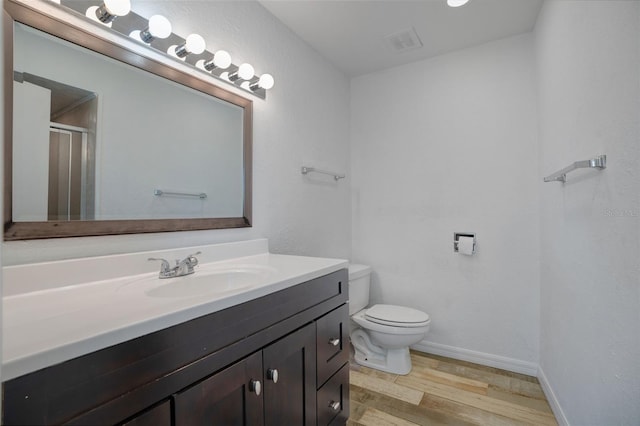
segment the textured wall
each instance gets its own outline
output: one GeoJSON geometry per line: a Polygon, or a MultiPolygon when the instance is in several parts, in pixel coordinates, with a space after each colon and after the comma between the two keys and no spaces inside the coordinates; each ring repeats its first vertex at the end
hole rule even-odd
{"type": "Polygon", "coordinates": [[[603,171],[578,171],[568,174],[568,183],[540,183],[541,219],[541,369],[564,412],[560,417],[575,425],[637,425],[640,418],[640,166],[640,1],[546,1],[535,29],[538,62],[541,174],[549,174],[573,162],[601,154],[608,155],[607,169],[603,171]]]}
{"type": "Polygon", "coordinates": [[[373,266],[372,296],[373,300],[416,307],[432,315],[432,326],[426,341],[453,348],[522,361],[534,369],[538,354],[539,253],[538,249],[537,140],[532,39],[531,34],[510,38],[353,79],[351,115],[353,192],[352,200],[353,260],[373,266]],[[476,232],[479,251],[472,258],[453,253],[453,235],[455,231],[476,232]]]}
{"type": "Polygon", "coordinates": [[[125,236],[76,238],[41,241],[5,243],[4,265],[42,260],[152,249],[156,249],[267,237],[274,252],[346,258],[350,256],[350,227],[349,178],[336,184],[332,179],[306,179],[300,173],[300,166],[307,164],[348,173],[349,83],[346,77],[329,64],[256,2],[150,1],[135,1],[133,10],[144,17],[161,12],[171,19],[175,32],[184,36],[194,31],[203,35],[211,49],[225,49],[231,53],[235,63],[251,62],[259,73],[269,72],[275,76],[276,86],[269,92],[267,102],[254,98],[254,228],[246,229],[125,236]]]}

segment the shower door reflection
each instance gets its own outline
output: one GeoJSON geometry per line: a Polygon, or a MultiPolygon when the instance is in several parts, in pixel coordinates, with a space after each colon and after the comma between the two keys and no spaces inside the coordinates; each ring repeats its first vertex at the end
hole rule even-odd
{"type": "Polygon", "coordinates": [[[89,218],[90,208],[88,185],[88,168],[87,129],[79,128],[52,123],[50,130],[48,198],[48,220],[85,220],[89,218]]]}

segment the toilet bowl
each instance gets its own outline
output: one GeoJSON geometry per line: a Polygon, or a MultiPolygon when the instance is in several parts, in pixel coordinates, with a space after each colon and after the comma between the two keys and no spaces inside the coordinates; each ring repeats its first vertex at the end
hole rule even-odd
{"type": "Polygon", "coordinates": [[[430,323],[429,315],[421,311],[403,306],[378,304],[368,308],[371,267],[364,265],[354,265],[349,266],[349,274],[350,314],[354,324],[350,337],[355,350],[354,359],[358,364],[395,374],[405,375],[411,371],[411,361],[409,351],[409,346],[420,342],[429,331],[430,323]]]}

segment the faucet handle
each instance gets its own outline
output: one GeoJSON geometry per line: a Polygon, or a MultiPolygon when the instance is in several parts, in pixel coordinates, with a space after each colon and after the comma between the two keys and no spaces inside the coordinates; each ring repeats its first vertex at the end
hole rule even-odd
{"type": "Polygon", "coordinates": [[[186,258],[190,265],[191,266],[193,267],[197,265],[199,261],[198,260],[198,259],[194,256],[199,255],[203,252],[199,251],[198,252],[188,255],[187,258],[186,258]]]}
{"type": "Polygon", "coordinates": [[[160,258],[148,258],[148,261],[160,261],[161,263],[161,272],[165,273],[169,271],[171,268],[171,267],[168,261],[164,259],[160,258]]]}

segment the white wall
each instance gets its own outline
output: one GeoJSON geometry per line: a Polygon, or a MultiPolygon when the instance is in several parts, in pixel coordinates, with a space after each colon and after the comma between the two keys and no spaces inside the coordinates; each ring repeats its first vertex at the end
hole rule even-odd
{"type": "Polygon", "coordinates": [[[539,95],[540,139],[540,174],[547,175],[575,161],[606,153],[608,163],[605,171],[578,171],[568,175],[568,183],[540,183],[541,215],[541,376],[553,393],[564,414],[556,407],[557,417],[574,425],[637,425],[640,417],[640,165],[638,160],[640,141],[640,1],[546,1],[535,28],[539,95]]]}
{"type": "Polygon", "coordinates": [[[352,204],[353,260],[373,266],[372,298],[374,302],[396,303],[421,309],[431,315],[432,326],[425,343],[429,350],[453,350],[457,355],[473,353],[489,359],[506,358],[508,368],[535,371],[538,357],[539,255],[537,141],[535,83],[531,34],[510,38],[353,79],[351,89],[353,199],[352,204]],[[478,253],[470,258],[453,252],[453,235],[456,231],[477,233],[478,253]]]}
{"type": "Polygon", "coordinates": [[[349,179],[335,183],[330,180],[317,183],[300,175],[300,167],[305,164],[348,172],[349,80],[323,59],[256,2],[227,2],[135,1],[133,10],[144,16],[160,13],[170,16],[175,32],[182,35],[197,32],[203,35],[210,47],[228,49],[237,63],[247,61],[253,63],[257,73],[269,72],[275,76],[276,86],[269,91],[267,101],[254,98],[254,133],[253,228],[105,237],[92,237],[5,243],[3,261],[5,265],[45,260],[142,250],[157,249],[268,237],[273,252],[348,258],[350,254],[350,224],[349,179]]]}
{"type": "Polygon", "coordinates": [[[50,122],[51,108],[51,91],[47,89],[26,82],[20,83],[14,81],[13,86],[14,95],[13,112],[13,138],[14,142],[13,155],[14,162],[24,165],[12,169],[13,187],[12,214],[14,218],[19,218],[23,221],[46,221],[48,217],[49,165],[50,122]]]}

